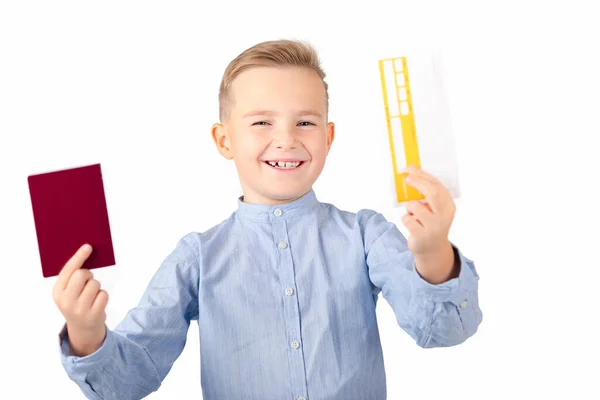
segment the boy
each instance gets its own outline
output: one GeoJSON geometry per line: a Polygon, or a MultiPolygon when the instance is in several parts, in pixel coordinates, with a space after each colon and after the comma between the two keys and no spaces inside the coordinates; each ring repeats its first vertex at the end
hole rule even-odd
{"type": "Polygon", "coordinates": [[[375,309],[379,293],[392,305],[398,324],[423,348],[458,345],[475,333],[483,317],[478,305],[478,277],[473,263],[449,242],[448,235],[455,209],[453,199],[439,181],[420,170],[410,169],[410,183],[426,196],[427,202],[409,203],[404,221],[411,234],[407,241],[394,225],[372,210],[350,213],[318,201],[312,187],[321,172],[334,137],[334,124],[328,121],[328,91],[316,52],[307,44],[286,40],[260,43],[239,55],[226,69],[220,88],[220,123],[213,125],[212,136],[220,155],[235,162],[242,189],[237,210],[225,221],[205,232],[186,234],[160,266],[139,303],[113,331],[105,327],[107,295],[90,271],[80,268],[92,249],[84,245],[63,268],[54,287],[54,299],[67,321],[60,334],[61,358],[68,375],[89,399],[139,399],[158,389],[184,347],[190,321],[198,320],[201,344],[201,384],[204,399],[318,400],[386,398],[386,380],[375,309]]]}

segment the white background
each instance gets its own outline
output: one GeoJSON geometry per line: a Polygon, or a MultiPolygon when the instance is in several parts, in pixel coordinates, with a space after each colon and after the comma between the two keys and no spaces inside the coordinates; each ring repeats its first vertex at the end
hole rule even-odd
{"type": "MultiPolygon", "coordinates": [[[[430,350],[419,349],[398,326],[385,300],[378,307],[390,399],[460,399],[599,398],[597,361],[600,356],[598,334],[598,171],[597,153],[600,63],[593,1],[587,9],[574,2],[447,2],[363,2],[338,8],[325,1],[264,3],[120,1],[4,1],[0,7],[0,254],[3,274],[0,280],[2,380],[0,398],[41,398],[82,399],[82,394],[61,368],[56,338],[63,321],[50,296],[54,279],[42,278],[27,182],[28,174],[93,163],[102,162],[117,264],[95,273],[110,293],[107,324],[112,327],[136,304],[153,273],[183,234],[207,229],[230,215],[240,191],[234,167],[218,155],[210,139],[210,125],[217,120],[217,89],[224,68],[235,55],[255,42],[277,38],[309,39],[320,52],[331,89],[331,119],[337,123],[337,137],[324,172],[315,188],[319,199],[351,211],[373,207],[400,224],[399,209],[389,208],[388,188],[389,154],[376,60],[382,49],[396,55],[394,46],[439,44],[444,50],[445,70],[458,158],[461,193],[451,237],[476,264],[481,277],[479,296],[485,319],[478,333],[460,347],[430,350]]],[[[198,332],[192,324],[187,346],[153,399],[201,399],[198,332]]]]}

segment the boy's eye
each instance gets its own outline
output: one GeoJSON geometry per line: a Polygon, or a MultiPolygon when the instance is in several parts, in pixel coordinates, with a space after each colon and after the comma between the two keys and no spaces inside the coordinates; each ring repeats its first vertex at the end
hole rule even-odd
{"type": "MultiPolygon", "coordinates": [[[[307,121],[303,121],[298,124],[301,126],[315,126],[315,124],[311,122],[307,121]]],[[[268,125],[268,122],[264,121],[259,121],[254,123],[251,125],[256,125],[261,126],[268,125]]]]}

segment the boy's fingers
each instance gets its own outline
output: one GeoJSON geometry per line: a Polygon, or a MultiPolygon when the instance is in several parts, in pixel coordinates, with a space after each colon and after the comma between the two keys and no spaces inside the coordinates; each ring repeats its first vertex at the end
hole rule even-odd
{"type": "Polygon", "coordinates": [[[91,278],[91,279],[86,280],[83,286],[79,296],[77,300],[79,301],[80,306],[87,310],[90,310],[95,299],[97,295],[101,288],[100,282],[95,279],[91,278]]]}
{"type": "Polygon", "coordinates": [[[431,181],[418,175],[409,176],[405,179],[407,184],[413,187],[423,195],[432,209],[433,209],[435,213],[435,205],[431,204],[435,196],[439,191],[437,186],[431,181]]]}
{"type": "Polygon", "coordinates": [[[89,244],[86,244],[81,247],[78,250],[68,261],[59,273],[56,284],[56,287],[61,290],[64,290],[66,287],[70,278],[74,271],[80,268],[91,253],[92,249],[89,244]]]}
{"type": "Polygon", "coordinates": [[[82,292],[89,281],[93,279],[93,275],[91,271],[84,269],[78,269],[73,272],[62,294],[63,298],[67,301],[71,303],[75,302],[83,295],[82,292]]]}
{"type": "Polygon", "coordinates": [[[424,228],[423,226],[414,215],[408,213],[403,216],[403,222],[409,231],[411,235],[415,235],[419,236],[421,235],[424,228]]]}
{"type": "Polygon", "coordinates": [[[434,216],[429,206],[423,204],[419,201],[410,201],[406,206],[409,215],[411,215],[416,218],[419,223],[424,227],[429,226],[433,224],[433,218],[434,216]]]}
{"type": "Polygon", "coordinates": [[[407,175],[417,176],[436,184],[441,184],[441,181],[437,178],[436,177],[420,168],[413,166],[408,166],[402,170],[403,173],[407,175]]]}
{"type": "Polygon", "coordinates": [[[97,314],[101,314],[105,310],[108,300],[108,293],[104,290],[100,290],[97,294],[92,304],[91,309],[92,313],[97,314]]]}

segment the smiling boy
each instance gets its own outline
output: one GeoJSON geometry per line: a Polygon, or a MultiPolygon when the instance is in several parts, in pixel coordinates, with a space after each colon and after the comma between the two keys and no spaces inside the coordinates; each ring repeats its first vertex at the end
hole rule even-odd
{"type": "Polygon", "coordinates": [[[312,187],[322,170],[335,136],[335,125],[328,120],[328,88],[315,50],[302,42],[282,40],[261,43],[243,52],[226,67],[220,90],[220,121],[211,130],[219,154],[235,163],[242,189],[237,208],[227,220],[204,232],[186,234],[159,267],[139,303],[113,331],[106,326],[104,311],[108,297],[90,271],[80,268],[92,250],[84,245],[61,271],[53,295],[66,321],[60,336],[62,365],[89,399],[139,399],[158,389],[184,347],[190,322],[198,320],[203,399],[293,399],[298,400],[385,399],[387,395],[383,357],[376,317],[376,304],[380,293],[392,307],[399,326],[423,348],[459,345],[474,334],[483,318],[478,302],[478,277],[474,265],[447,239],[455,209],[452,197],[438,180],[421,170],[410,169],[410,183],[425,195],[427,202],[409,202],[403,221],[410,233],[408,240],[378,212],[367,210],[351,213],[319,201],[312,187]]]}

